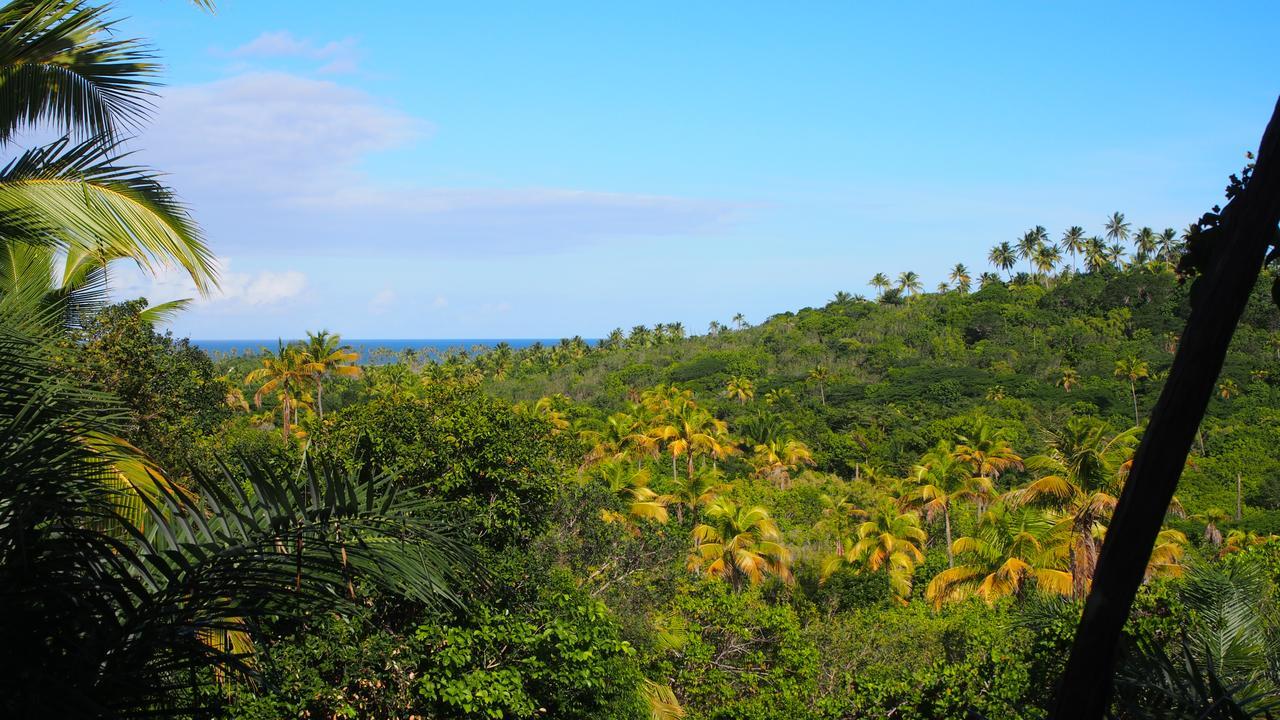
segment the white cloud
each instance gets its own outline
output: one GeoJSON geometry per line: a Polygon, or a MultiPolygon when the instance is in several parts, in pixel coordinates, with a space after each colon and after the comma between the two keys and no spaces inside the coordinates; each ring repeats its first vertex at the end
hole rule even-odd
{"type": "Polygon", "coordinates": [[[380,315],[386,313],[394,304],[397,298],[396,293],[390,289],[383,289],[374,295],[369,304],[368,309],[371,314],[380,315]]]}
{"type": "Polygon", "coordinates": [[[324,73],[340,73],[353,72],[356,68],[358,58],[356,41],[353,37],[321,44],[297,38],[287,31],[263,32],[253,40],[230,51],[229,56],[240,58],[300,58],[325,62],[317,71],[324,73]]]}
{"type": "MultiPolygon", "coordinates": [[[[634,236],[684,235],[714,230],[733,219],[742,206],[726,202],[665,196],[540,187],[483,189],[436,187],[423,183],[391,183],[365,173],[361,166],[373,152],[411,152],[413,143],[429,134],[430,126],[347,85],[280,72],[252,72],[205,84],[163,90],[154,124],[143,136],[147,161],[170,174],[173,186],[196,208],[215,248],[238,255],[273,251],[343,254],[357,248],[361,254],[464,256],[558,252],[571,247],[634,236]]],[[[282,35],[259,44],[256,52],[287,51],[297,43],[282,35]]]]}
{"type": "Polygon", "coordinates": [[[237,312],[266,310],[283,306],[300,298],[307,287],[307,275],[297,270],[246,272],[228,272],[231,261],[226,258],[219,258],[219,287],[207,297],[200,296],[189,276],[182,270],[175,268],[163,268],[154,274],[148,274],[126,261],[117,261],[111,268],[112,295],[117,299],[144,297],[152,304],[183,298],[192,298],[196,306],[221,311],[237,312]]]}

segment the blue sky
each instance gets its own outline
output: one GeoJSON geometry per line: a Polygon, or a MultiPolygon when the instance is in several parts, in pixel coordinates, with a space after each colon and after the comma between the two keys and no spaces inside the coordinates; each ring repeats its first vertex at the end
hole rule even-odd
{"type": "MultiPolygon", "coordinates": [[[[827,301],[835,291],[865,292],[871,274],[916,270],[932,288],[958,260],[980,272],[990,246],[1042,223],[1056,236],[1071,223],[1098,232],[1105,216],[1118,209],[1137,225],[1182,227],[1220,199],[1225,179],[1254,147],[1280,90],[1280,6],[1273,2],[1193,3],[643,3],[623,8],[597,3],[357,3],[221,0],[213,16],[177,0],[121,0],[124,33],[150,38],[167,66],[154,120],[132,143],[193,207],[223,265],[223,289],[174,321],[174,332],[198,338],[292,337],[322,326],[351,337],[598,337],[612,328],[679,320],[695,332],[742,311],[750,319],[827,301]]],[[[191,293],[175,273],[151,279],[124,267],[116,292],[162,300],[191,293]]]]}

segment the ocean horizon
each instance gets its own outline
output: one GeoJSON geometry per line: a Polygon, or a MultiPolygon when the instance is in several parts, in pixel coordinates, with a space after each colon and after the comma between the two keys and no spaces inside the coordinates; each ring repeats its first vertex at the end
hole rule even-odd
{"type": "MultiPolygon", "coordinates": [[[[408,350],[433,353],[462,350],[470,352],[480,348],[488,349],[504,342],[514,349],[523,349],[538,343],[545,345],[556,345],[562,338],[424,338],[414,339],[344,338],[342,342],[361,354],[363,360],[374,351],[398,353],[408,350]]],[[[191,344],[203,350],[211,356],[254,355],[261,353],[263,349],[274,351],[281,344],[305,340],[305,338],[280,338],[272,339],[191,339],[191,344]]],[[[583,338],[587,342],[593,345],[599,340],[595,338],[583,338]]]]}

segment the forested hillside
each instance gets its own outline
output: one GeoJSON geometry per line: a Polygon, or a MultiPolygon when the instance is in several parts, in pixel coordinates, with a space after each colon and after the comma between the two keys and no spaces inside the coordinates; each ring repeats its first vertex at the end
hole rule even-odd
{"type": "MultiPolygon", "coordinates": [[[[839,293],[824,307],[781,313],[753,327],[743,319],[688,338],[677,323],[616,333],[595,345],[569,339],[556,346],[451,353],[359,368],[331,335],[271,354],[219,359],[220,380],[239,409],[211,439],[218,451],[272,457],[286,467],[301,455],[351,465],[366,439],[378,464],[395,471],[404,487],[440,500],[486,559],[466,609],[443,617],[370,596],[361,622],[317,620],[278,626],[266,669],[276,691],[236,695],[239,715],[265,718],[293,712],[419,713],[427,717],[637,717],[651,713],[697,718],[870,717],[1039,717],[1060,668],[1106,526],[1147,415],[1176,348],[1188,300],[1169,263],[1157,258],[1144,263],[997,277],[925,294],[902,284],[873,300],[839,293]]],[[[1273,698],[1275,684],[1268,663],[1280,532],[1280,395],[1280,326],[1266,280],[1254,294],[1151,563],[1131,629],[1120,701],[1166,716],[1197,701],[1179,696],[1213,665],[1273,698]],[[1251,604],[1242,626],[1205,624],[1233,597],[1251,604]],[[1161,688],[1152,668],[1175,667],[1161,688]]]]}

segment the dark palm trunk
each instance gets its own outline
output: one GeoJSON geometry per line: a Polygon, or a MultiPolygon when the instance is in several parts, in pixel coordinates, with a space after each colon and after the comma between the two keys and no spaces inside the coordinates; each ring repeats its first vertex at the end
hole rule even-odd
{"type": "Polygon", "coordinates": [[[1155,406],[1102,548],[1093,583],[1050,717],[1054,720],[1098,720],[1109,708],[1117,642],[1145,573],[1146,565],[1221,368],[1232,336],[1256,283],[1280,219],[1280,107],[1279,102],[1263,137],[1250,183],[1226,205],[1212,246],[1202,249],[1211,255],[1201,277],[1194,282],[1192,310],[1166,383],[1155,406]]]}

